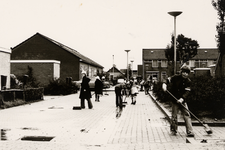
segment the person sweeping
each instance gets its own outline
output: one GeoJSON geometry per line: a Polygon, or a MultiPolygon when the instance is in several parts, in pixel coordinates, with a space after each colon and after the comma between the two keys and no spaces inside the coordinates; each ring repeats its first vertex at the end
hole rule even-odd
{"type": "Polygon", "coordinates": [[[177,116],[179,111],[180,110],[183,116],[185,123],[187,136],[189,137],[193,137],[194,136],[191,119],[191,116],[188,110],[188,106],[186,100],[187,97],[190,91],[191,81],[189,78],[190,70],[187,66],[183,66],[181,69],[181,73],[168,78],[166,82],[167,83],[163,83],[162,86],[163,91],[167,92],[167,84],[169,90],[177,99],[177,101],[173,99],[172,101],[171,99],[172,105],[172,113],[171,124],[170,129],[172,134],[176,135],[177,134],[178,126],[177,116]]]}

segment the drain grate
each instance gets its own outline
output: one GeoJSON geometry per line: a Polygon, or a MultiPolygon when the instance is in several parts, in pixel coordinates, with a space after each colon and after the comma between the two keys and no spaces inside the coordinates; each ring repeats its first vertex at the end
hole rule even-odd
{"type": "Polygon", "coordinates": [[[20,139],[23,141],[50,141],[55,137],[38,136],[24,136],[24,137],[20,139]]]}

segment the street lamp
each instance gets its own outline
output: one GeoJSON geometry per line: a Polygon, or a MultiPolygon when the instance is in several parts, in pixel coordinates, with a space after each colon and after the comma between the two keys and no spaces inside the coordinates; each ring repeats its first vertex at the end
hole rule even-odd
{"type": "Polygon", "coordinates": [[[131,50],[125,50],[127,53],[127,81],[129,81],[129,77],[128,64],[128,52],[131,50]]]}
{"type": "Polygon", "coordinates": [[[167,13],[174,17],[174,74],[176,74],[176,16],[180,15],[182,12],[180,11],[171,11],[173,12],[169,12],[167,13]]]}
{"type": "Polygon", "coordinates": [[[131,75],[133,78],[133,64],[134,60],[131,60],[131,75]]]}

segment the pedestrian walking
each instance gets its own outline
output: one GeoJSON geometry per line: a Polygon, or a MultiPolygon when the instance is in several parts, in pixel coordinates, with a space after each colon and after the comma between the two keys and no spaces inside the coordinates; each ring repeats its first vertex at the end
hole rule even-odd
{"type": "Polygon", "coordinates": [[[176,135],[178,127],[177,115],[178,115],[179,110],[180,110],[182,114],[185,121],[186,130],[187,136],[191,137],[195,136],[194,135],[192,127],[191,118],[190,114],[187,109],[188,109],[188,105],[187,104],[186,99],[190,91],[191,81],[188,77],[190,72],[190,70],[187,66],[183,66],[181,69],[181,73],[168,78],[166,82],[167,83],[163,83],[162,86],[163,91],[167,91],[167,84],[169,90],[178,100],[179,101],[171,100],[172,104],[172,114],[170,130],[171,130],[172,134],[176,135]],[[184,106],[183,108],[180,104],[183,104],[184,106]]]}
{"type": "Polygon", "coordinates": [[[88,104],[88,108],[90,109],[94,108],[93,107],[91,100],[91,96],[92,98],[90,88],[89,86],[90,78],[88,78],[86,72],[84,71],[82,71],[82,77],[83,75],[82,80],[80,94],[79,99],[80,97],[81,103],[81,108],[84,109],[85,107],[85,99],[87,100],[88,104]]]}
{"type": "Polygon", "coordinates": [[[100,102],[99,98],[101,97],[99,96],[103,94],[103,84],[99,77],[100,76],[96,76],[95,85],[95,100],[96,102],[100,102]]]}
{"type": "Polygon", "coordinates": [[[132,103],[130,104],[135,105],[136,103],[136,99],[137,95],[139,92],[138,91],[138,87],[137,82],[136,82],[132,80],[130,81],[131,85],[131,97],[132,103]]]}

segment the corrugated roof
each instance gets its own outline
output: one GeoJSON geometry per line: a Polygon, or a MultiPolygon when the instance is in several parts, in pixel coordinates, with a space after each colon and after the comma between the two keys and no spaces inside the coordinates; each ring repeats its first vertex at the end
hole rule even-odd
{"type": "Polygon", "coordinates": [[[102,68],[104,68],[104,67],[94,61],[87,57],[83,55],[77,51],[65,45],[54,40],[39,33],[36,33],[42,36],[52,42],[64,49],[68,51],[76,56],[82,60],[82,62],[84,62],[92,65],[95,66],[102,68]]]}

